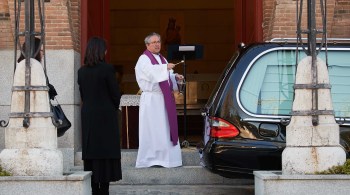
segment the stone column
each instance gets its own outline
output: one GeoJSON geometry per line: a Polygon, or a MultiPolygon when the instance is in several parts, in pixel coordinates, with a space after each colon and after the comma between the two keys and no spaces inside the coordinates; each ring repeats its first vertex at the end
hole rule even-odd
{"type": "MultiPolygon", "coordinates": [[[[282,155],[282,170],[283,174],[312,174],[318,171],[322,171],[334,166],[343,164],[346,159],[345,151],[339,143],[339,126],[335,121],[334,115],[331,114],[327,115],[323,114],[319,116],[319,125],[313,127],[312,120],[312,116],[295,115],[291,117],[291,121],[286,130],[286,147],[282,155]]],[[[312,111],[312,89],[295,89],[295,96],[292,111],[312,111]]],[[[301,60],[298,66],[296,76],[296,84],[312,84],[312,77],[311,68],[312,64],[311,55],[301,60]]],[[[329,88],[318,89],[318,110],[329,111],[333,110],[331,98],[331,92],[329,88]]],[[[328,71],[326,65],[321,59],[317,58],[317,70],[318,84],[329,84],[329,80],[328,71]]]]}
{"type": "MultiPolygon", "coordinates": [[[[46,176],[63,175],[63,159],[61,151],[57,149],[57,133],[56,128],[52,123],[51,117],[34,117],[30,119],[30,125],[27,129],[23,127],[23,118],[10,118],[9,123],[5,130],[5,148],[0,154],[0,164],[4,169],[9,171],[16,176],[46,176]]],[[[30,112],[50,112],[50,105],[47,91],[30,91],[30,112]]],[[[46,86],[46,78],[41,63],[31,58],[31,86],[46,86]]],[[[11,113],[24,112],[24,91],[12,91],[11,109],[11,113]]],[[[17,66],[15,72],[13,86],[25,86],[25,60],[22,60],[17,66]]]]}

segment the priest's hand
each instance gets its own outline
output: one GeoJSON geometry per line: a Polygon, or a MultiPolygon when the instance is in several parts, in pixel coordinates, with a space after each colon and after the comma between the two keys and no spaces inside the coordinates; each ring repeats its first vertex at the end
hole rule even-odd
{"type": "Polygon", "coordinates": [[[175,76],[176,80],[183,80],[184,78],[184,76],[180,74],[177,74],[176,72],[175,76]]]}
{"type": "Polygon", "coordinates": [[[175,66],[176,65],[172,63],[168,63],[167,65],[167,69],[170,70],[174,68],[175,66]]]}

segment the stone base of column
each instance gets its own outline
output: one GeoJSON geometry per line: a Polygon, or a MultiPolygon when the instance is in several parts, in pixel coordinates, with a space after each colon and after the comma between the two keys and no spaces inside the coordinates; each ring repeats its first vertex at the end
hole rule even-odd
{"type": "Polygon", "coordinates": [[[61,151],[57,149],[36,149],[30,148],[32,149],[5,149],[0,153],[0,157],[1,161],[0,163],[4,170],[9,171],[12,175],[17,176],[59,176],[63,175],[63,159],[61,151]]]}
{"type": "Polygon", "coordinates": [[[350,186],[348,185],[350,181],[350,175],[344,174],[346,175],[287,175],[283,174],[279,171],[254,171],[255,181],[254,180],[255,188],[255,195],[301,195],[299,194],[308,195],[333,195],[350,195],[350,186]]]}
{"type": "Polygon", "coordinates": [[[91,172],[86,172],[80,171],[58,176],[12,176],[0,177],[0,194],[13,195],[11,194],[20,195],[57,195],[87,195],[91,194],[91,172]]]}
{"type": "Polygon", "coordinates": [[[322,146],[317,147],[315,146],[310,146],[308,147],[286,147],[282,154],[282,166],[283,174],[313,174],[317,172],[326,170],[333,166],[343,165],[346,160],[346,155],[343,148],[340,146],[326,146],[328,147],[322,146]]]}

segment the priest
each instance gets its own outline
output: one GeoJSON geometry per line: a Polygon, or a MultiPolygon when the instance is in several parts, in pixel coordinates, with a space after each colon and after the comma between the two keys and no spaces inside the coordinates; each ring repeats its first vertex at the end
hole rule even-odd
{"type": "Polygon", "coordinates": [[[183,75],[177,74],[172,71],[176,64],[170,63],[160,54],[161,46],[161,36],[156,33],[152,33],[145,38],[146,49],[139,58],[135,67],[135,73],[137,82],[142,92],[140,100],[139,117],[139,148],[136,163],[136,168],[141,168],[155,166],[168,167],[166,168],[182,166],[182,160],[181,151],[179,143],[178,132],[177,116],[175,100],[173,93],[177,88],[176,81],[184,79],[183,75]]]}

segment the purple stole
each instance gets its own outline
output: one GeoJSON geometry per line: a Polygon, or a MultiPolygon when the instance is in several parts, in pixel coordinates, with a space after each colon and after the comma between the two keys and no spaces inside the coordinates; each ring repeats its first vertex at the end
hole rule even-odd
{"type": "MultiPolygon", "coordinates": [[[[176,144],[177,146],[178,138],[178,131],[177,116],[175,100],[173,95],[172,92],[173,85],[169,74],[169,78],[170,82],[168,80],[163,81],[158,83],[160,84],[159,85],[163,94],[165,103],[166,110],[167,112],[170,130],[170,139],[175,147],[176,144]],[[169,82],[170,84],[170,86],[169,87],[169,82]]],[[[145,50],[143,54],[144,54],[150,59],[152,64],[155,65],[159,65],[158,61],[156,59],[150,51],[146,50],[145,50]]],[[[166,61],[163,56],[159,54],[162,64],[166,64],[166,61]]]]}

